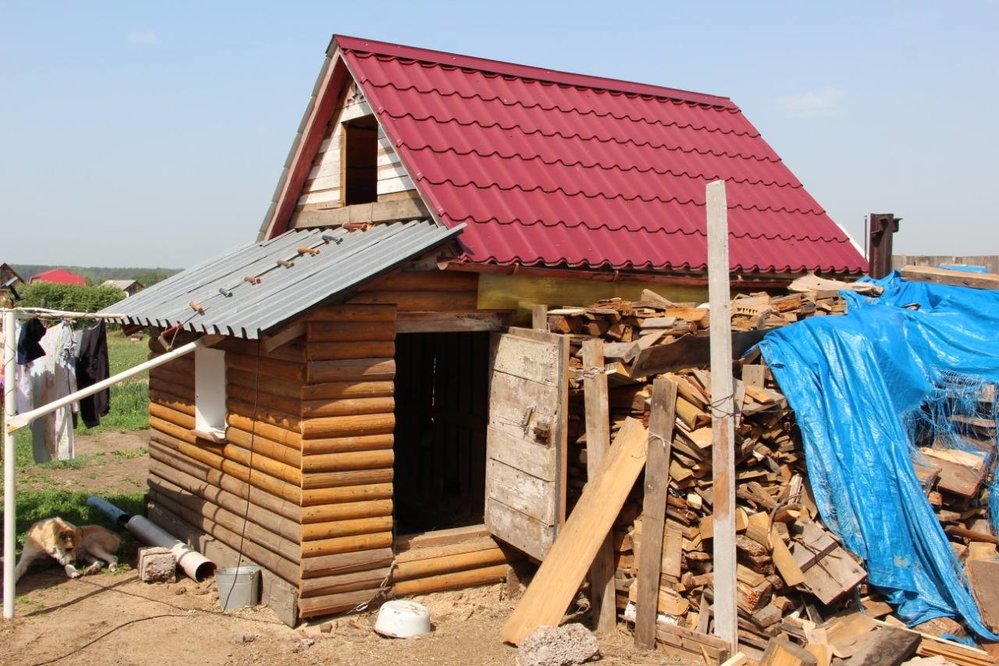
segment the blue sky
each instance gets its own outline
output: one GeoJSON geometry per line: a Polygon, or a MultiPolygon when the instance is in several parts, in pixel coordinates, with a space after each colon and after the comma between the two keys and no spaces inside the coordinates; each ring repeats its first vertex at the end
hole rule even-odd
{"type": "Polygon", "coordinates": [[[999,2],[988,0],[941,2],[523,2],[478,3],[468,2],[15,2],[6,5],[0,27],[0,262],[35,264],[183,267],[253,239],[269,202],[331,36],[335,32],[509,61],[725,95],[734,100],[831,216],[860,240],[868,212],[893,212],[904,218],[894,249],[909,254],[999,254],[999,188],[995,183],[999,133],[999,2]]]}

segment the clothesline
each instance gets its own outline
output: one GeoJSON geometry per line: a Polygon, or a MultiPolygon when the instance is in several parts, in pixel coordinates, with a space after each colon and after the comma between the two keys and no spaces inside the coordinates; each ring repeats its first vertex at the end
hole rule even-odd
{"type": "Polygon", "coordinates": [[[125,315],[120,314],[65,311],[45,308],[33,307],[18,307],[14,308],[4,308],[0,309],[0,313],[5,313],[10,310],[14,312],[17,317],[24,318],[31,317],[48,318],[103,319],[124,319],[125,315]]]}

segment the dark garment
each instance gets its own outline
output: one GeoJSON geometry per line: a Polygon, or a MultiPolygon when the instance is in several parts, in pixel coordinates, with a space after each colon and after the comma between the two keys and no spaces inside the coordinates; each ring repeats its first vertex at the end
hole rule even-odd
{"type": "Polygon", "coordinates": [[[32,361],[45,355],[45,352],[39,343],[46,333],[46,329],[40,320],[33,318],[23,325],[21,329],[17,345],[17,364],[24,365],[32,361]]]}
{"type": "MultiPolygon", "coordinates": [[[[110,374],[105,324],[102,319],[94,326],[84,330],[80,342],[76,366],[77,388],[83,389],[108,378],[110,374]]],[[[101,417],[107,415],[110,409],[109,390],[105,389],[79,401],[80,411],[83,422],[89,428],[99,425],[101,417]]]]}

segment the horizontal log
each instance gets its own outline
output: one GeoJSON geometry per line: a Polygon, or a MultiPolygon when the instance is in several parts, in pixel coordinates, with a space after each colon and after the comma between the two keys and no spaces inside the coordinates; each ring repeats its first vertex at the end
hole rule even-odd
{"type": "Polygon", "coordinates": [[[390,546],[392,542],[392,536],[391,531],[366,534],[362,534],[312,541],[304,542],[302,546],[302,558],[314,557],[380,548],[390,546]]]}
{"type": "Polygon", "coordinates": [[[195,384],[193,369],[189,372],[185,370],[174,370],[168,366],[159,366],[150,370],[150,379],[175,388],[167,389],[172,393],[184,396],[190,395],[193,400],[195,384]]]}
{"type": "Polygon", "coordinates": [[[309,507],[301,508],[301,520],[302,524],[319,523],[340,520],[345,520],[375,516],[393,515],[393,501],[389,499],[373,500],[309,507]]]}
{"type": "Polygon", "coordinates": [[[264,437],[269,440],[297,449],[301,448],[302,440],[300,432],[258,421],[244,415],[230,412],[227,416],[228,424],[245,432],[250,432],[264,437]]]}
{"type": "Polygon", "coordinates": [[[168,396],[173,400],[180,402],[185,402],[193,406],[195,402],[195,393],[193,384],[189,387],[179,385],[160,378],[150,378],[149,385],[150,392],[155,391],[168,396]]]}
{"type": "Polygon", "coordinates": [[[373,397],[327,400],[304,401],[300,406],[303,419],[324,418],[322,417],[367,414],[376,414],[393,413],[395,408],[395,399],[390,396],[385,397],[373,397]]]}
{"type": "Polygon", "coordinates": [[[397,291],[372,291],[359,294],[350,300],[350,304],[392,304],[400,311],[431,311],[474,310],[477,306],[477,291],[429,291],[419,292],[397,291]]]}
{"type": "Polygon", "coordinates": [[[312,361],[307,364],[307,379],[309,384],[358,380],[365,381],[377,381],[394,379],[395,373],[395,362],[393,358],[379,358],[354,359],[331,361],[312,361]]]}
{"type": "Polygon", "coordinates": [[[392,341],[395,337],[395,329],[393,323],[394,314],[393,318],[380,322],[359,322],[353,321],[331,322],[316,322],[307,324],[307,339],[310,345],[319,342],[385,341],[392,341]]]}
{"type": "Polygon", "coordinates": [[[241,552],[248,558],[270,572],[295,586],[299,585],[297,578],[300,567],[297,562],[293,562],[251,540],[242,538],[239,532],[235,532],[217,523],[205,519],[196,513],[173,502],[151,489],[149,496],[150,510],[154,507],[173,515],[194,527],[198,530],[215,538],[234,550],[241,552]]]}
{"type": "Polygon", "coordinates": [[[300,530],[298,526],[247,501],[232,497],[219,489],[203,488],[201,493],[186,487],[191,480],[153,460],[150,467],[149,487],[154,488],[169,499],[193,511],[230,529],[253,537],[261,545],[297,562],[300,530]],[[283,542],[277,543],[276,538],[283,542]]]}
{"type": "Polygon", "coordinates": [[[261,455],[297,469],[301,468],[302,460],[301,453],[296,449],[273,441],[256,434],[249,433],[231,425],[226,432],[226,438],[232,444],[249,452],[261,455]]]}
{"type": "Polygon", "coordinates": [[[452,544],[437,546],[418,547],[397,552],[396,559],[398,563],[408,563],[426,559],[435,559],[447,556],[495,549],[500,547],[498,542],[491,536],[483,536],[452,544]]]}
{"type": "Polygon", "coordinates": [[[394,451],[388,448],[380,450],[310,455],[303,456],[301,460],[301,467],[304,473],[309,474],[313,473],[376,469],[384,468],[391,469],[394,463],[394,451]]]}
{"type": "Polygon", "coordinates": [[[307,490],[333,488],[347,486],[357,486],[371,484],[391,483],[393,479],[393,469],[390,467],[386,469],[374,469],[337,472],[327,472],[319,473],[313,472],[303,476],[303,489],[307,490]]]}
{"type": "Polygon", "coordinates": [[[362,341],[340,342],[310,342],[307,351],[307,360],[312,361],[318,361],[375,358],[389,358],[395,355],[395,346],[394,341],[362,341]]]}
{"type": "Polygon", "coordinates": [[[301,395],[304,404],[313,401],[323,401],[345,399],[393,396],[394,392],[394,381],[347,381],[345,382],[335,382],[308,384],[302,387],[301,395]]]}
{"type": "Polygon", "coordinates": [[[151,437],[160,444],[179,453],[183,456],[197,461],[221,472],[232,476],[243,482],[296,504],[301,503],[302,493],[300,486],[271,476],[257,469],[251,469],[243,465],[224,458],[218,453],[209,448],[184,439],[183,435],[189,435],[192,440],[196,439],[191,433],[154,417],[150,417],[150,425],[154,431],[151,437]]]}
{"type": "Polygon", "coordinates": [[[396,538],[394,544],[398,553],[409,550],[444,546],[448,546],[489,537],[491,532],[482,524],[476,525],[445,529],[413,534],[401,535],[396,538]]]}
{"type": "Polygon", "coordinates": [[[383,305],[348,305],[338,304],[318,308],[310,312],[306,317],[307,322],[356,322],[360,323],[394,321],[395,317],[395,307],[383,305]]]}
{"type": "Polygon", "coordinates": [[[508,565],[503,564],[480,568],[405,581],[401,581],[393,585],[393,594],[397,596],[405,596],[429,593],[482,585],[491,585],[505,580],[507,573],[508,565]]]}
{"type": "Polygon", "coordinates": [[[395,424],[395,417],[392,412],[377,414],[365,414],[342,416],[313,418],[302,421],[301,431],[305,439],[318,438],[343,437],[366,435],[384,434],[393,432],[395,424]]]}
{"type": "Polygon", "coordinates": [[[478,275],[474,273],[464,273],[446,272],[437,270],[429,271],[404,271],[398,270],[381,277],[361,287],[358,292],[363,293],[374,291],[427,291],[450,292],[478,292],[478,275]]]}
{"type": "Polygon", "coordinates": [[[196,441],[195,435],[189,431],[195,427],[195,418],[193,414],[188,414],[157,402],[150,402],[149,407],[149,411],[150,419],[157,418],[179,429],[187,430],[192,444],[196,441]]]}
{"type": "Polygon", "coordinates": [[[264,360],[277,361],[283,361],[293,363],[303,363],[306,359],[306,349],[304,344],[297,342],[283,345],[268,352],[259,341],[250,341],[237,338],[227,337],[215,347],[225,351],[227,358],[231,354],[238,354],[245,357],[264,360]]]}
{"type": "Polygon", "coordinates": [[[169,408],[194,419],[195,414],[195,407],[193,403],[177,396],[150,388],[149,393],[149,402],[155,404],[169,408]]]}
{"type": "MultiPolygon", "coordinates": [[[[203,483],[222,489],[243,501],[251,497],[253,503],[264,508],[268,511],[295,524],[300,524],[302,517],[302,509],[298,505],[271,493],[252,486],[243,481],[188,457],[177,451],[162,444],[154,439],[149,444],[150,466],[156,461],[171,469],[175,469],[203,483]]],[[[168,474],[167,478],[173,479],[168,474]]]]}
{"type": "Polygon", "coordinates": [[[367,451],[384,449],[393,447],[394,439],[393,432],[389,431],[381,434],[340,437],[312,438],[302,441],[303,453],[310,456],[315,455],[360,451],[367,451]]]}
{"type": "Polygon", "coordinates": [[[393,495],[393,486],[390,482],[357,486],[349,486],[306,490],[302,491],[302,506],[307,507],[350,502],[356,502],[383,499],[391,499],[393,495]]]}
{"type": "Polygon", "coordinates": [[[303,383],[306,377],[306,365],[302,363],[292,363],[285,361],[260,358],[231,353],[227,353],[225,359],[226,367],[247,372],[260,374],[288,381],[303,383]]]}
{"type": "Polygon", "coordinates": [[[359,590],[368,590],[382,586],[387,580],[391,571],[389,566],[370,570],[306,579],[300,583],[300,597],[305,598],[349,592],[359,590]]]}
{"type": "Polygon", "coordinates": [[[325,616],[352,610],[359,606],[364,606],[378,599],[382,594],[382,590],[378,587],[368,590],[364,590],[306,598],[299,598],[298,602],[299,618],[304,619],[325,616]]]}
{"type": "Polygon", "coordinates": [[[397,562],[393,571],[393,581],[398,582],[443,575],[451,573],[507,564],[507,557],[501,549],[495,548],[409,562],[397,562]]]}
{"type": "Polygon", "coordinates": [[[303,578],[309,578],[370,570],[389,566],[393,560],[392,548],[380,548],[376,549],[308,558],[303,558],[301,565],[303,578]]]}
{"type": "Polygon", "coordinates": [[[240,405],[248,405],[250,410],[245,412],[247,416],[252,415],[257,408],[289,415],[293,418],[300,418],[303,402],[296,396],[278,395],[264,391],[247,388],[230,382],[226,387],[227,399],[240,401],[240,405]]]}
{"type": "Polygon", "coordinates": [[[387,531],[391,531],[393,527],[393,519],[392,514],[387,515],[309,524],[301,525],[302,542],[312,542],[326,540],[355,535],[369,534],[387,531]]]}
{"type": "Polygon", "coordinates": [[[227,372],[228,382],[254,391],[258,390],[273,395],[300,398],[302,389],[304,385],[300,382],[283,380],[258,373],[249,372],[228,367],[227,372]]]}
{"type": "Polygon", "coordinates": [[[299,414],[291,414],[283,412],[266,404],[261,403],[255,404],[231,397],[227,397],[226,406],[229,412],[252,418],[257,421],[294,431],[300,430],[301,420],[299,414]]]}

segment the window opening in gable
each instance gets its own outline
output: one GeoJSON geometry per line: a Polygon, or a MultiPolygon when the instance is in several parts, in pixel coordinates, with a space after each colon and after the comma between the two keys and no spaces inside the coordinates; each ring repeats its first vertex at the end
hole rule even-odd
{"type": "Polygon", "coordinates": [[[342,163],[343,185],[343,205],[369,203],[377,201],[377,173],[378,127],[374,116],[366,116],[343,123],[342,163]]]}

